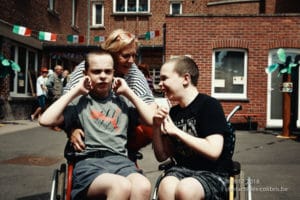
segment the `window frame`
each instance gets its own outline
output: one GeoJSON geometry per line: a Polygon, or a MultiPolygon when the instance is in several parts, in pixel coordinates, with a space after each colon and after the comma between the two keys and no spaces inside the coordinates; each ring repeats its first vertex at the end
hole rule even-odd
{"type": "Polygon", "coordinates": [[[182,2],[180,1],[171,1],[170,4],[170,13],[171,15],[175,15],[173,12],[173,5],[175,4],[179,4],[180,5],[179,12],[180,13],[175,13],[181,15],[182,13],[182,2]]]}
{"type": "Polygon", "coordinates": [[[214,97],[218,99],[227,100],[247,100],[247,83],[248,77],[247,79],[248,63],[248,52],[246,49],[232,48],[219,48],[213,50],[212,59],[212,80],[211,95],[214,97]],[[215,55],[217,51],[226,51],[239,52],[243,52],[244,54],[244,64],[243,85],[243,92],[241,93],[229,93],[219,92],[215,92],[216,81],[215,76],[215,72],[216,60],[215,55]]]}
{"type": "Polygon", "coordinates": [[[104,27],[104,2],[102,1],[93,1],[92,4],[92,28],[104,27]],[[102,6],[101,15],[101,20],[102,20],[100,24],[97,24],[96,21],[97,11],[96,7],[97,5],[101,5],[102,6]]]}
{"type": "MultiPolygon", "coordinates": [[[[149,14],[150,12],[150,4],[151,0],[146,0],[147,2],[147,6],[148,10],[144,11],[139,11],[141,10],[135,11],[128,11],[128,0],[123,0],[125,5],[124,11],[118,11],[117,8],[117,0],[113,0],[113,13],[116,14],[149,14]]],[[[136,2],[136,8],[140,7],[139,6],[139,4],[140,0],[135,0],[136,2]]]]}
{"type": "Polygon", "coordinates": [[[16,73],[12,81],[11,79],[11,83],[13,83],[12,87],[12,91],[10,87],[10,96],[14,98],[15,97],[30,97],[34,96],[31,94],[36,93],[36,84],[35,82],[39,74],[38,75],[39,57],[39,52],[35,49],[29,47],[23,46],[17,44],[13,44],[12,48],[14,55],[12,55],[12,60],[17,63],[18,63],[21,69],[21,71],[20,72],[14,71],[16,73]],[[24,77],[24,92],[18,92],[18,84],[21,84],[19,79],[19,75],[22,71],[23,68],[24,72],[25,72],[24,77]],[[25,54],[25,66],[22,66],[19,62],[20,52],[20,48],[21,48],[25,49],[26,53],[25,54]],[[33,70],[36,77],[31,77],[32,85],[33,86],[30,86],[30,82],[29,78],[28,73],[30,73],[30,70],[33,70]],[[30,53],[34,53],[33,66],[29,66],[30,62],[29,57],[30,57],[30,53]],[[33,91],[32,92],[30,87],[32,87],[33,91]]]}

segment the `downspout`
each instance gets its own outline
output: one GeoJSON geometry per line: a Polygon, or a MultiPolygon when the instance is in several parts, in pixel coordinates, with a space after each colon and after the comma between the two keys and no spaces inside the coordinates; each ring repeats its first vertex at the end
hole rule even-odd
{"type": "Polygon", "coordinates": [[[90,0],[88,0],[87,9],[87,45],[90,45],[90,0]]]}
{"type": "Polygon", "coordinates": [[[163,26],[163,54],[162,59],[163,63],[162,61],[163,64],[165,62],[166,52],[166,23],[164,23],[163,26]]]}

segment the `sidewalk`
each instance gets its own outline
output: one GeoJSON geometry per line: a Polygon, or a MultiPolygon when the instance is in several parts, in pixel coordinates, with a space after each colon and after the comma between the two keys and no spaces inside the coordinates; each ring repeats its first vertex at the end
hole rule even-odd
{"type": "Polygon", "coordinates": [[[19,131],[24,130],[35,128],[40,126],[38,122],[37,121],[23,120],[13,120],[9,121],[0,121],[0,135],[2,135],[10,133],[19,131]]]}

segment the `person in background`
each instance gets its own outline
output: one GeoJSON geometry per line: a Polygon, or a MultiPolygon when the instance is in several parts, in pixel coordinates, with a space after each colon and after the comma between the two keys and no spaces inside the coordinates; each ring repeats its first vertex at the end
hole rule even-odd
{"type": "MultiPolygon", "coordinates": [[[[140,71],[135,63],[135,59],[137,54],[138,45],[138,41],[135,35],[125,30],[121,29],[116,29],[110,33],[105,41],[101,44],[101,48],[111,53],[113,57],[114,61],[114,68],[116,77],[123,77],[129,86],[134,92],[138,96],[145,102],[151,106],[154,110],[157,106],[154,100],[154,97],[151,90],[148,85],[146,80],[142,72],[140,71]]],[[[128,147],[133,152],[137,151],[141,148],[151,143],[152,137],[152,131],[151,127],[142,125],[137,127],[135,131],[135,134],[131,134],[131,139],[129,140],[128,147]]],[[[74,70],[70,75],[70,80],[67,85],[64,89],[64,93],[66,93],[72,88],[76,85],[83,76],[84,65],[84,61],[77,65],[74,70]]],[[[73,143],[74,147],[77,151],[82,151],[85,149],[85,145],[82,139],[84,136],[84,132],[80,129],[74,129],[70,135],[70,139],[73,143]]]]}
{"type": "Polygon", "coordinates": [[[107,51],[97,51],[88,53],[86,58],[84,76],[77,85],[51,105],[43,114],[39,121],[42,126],[56,126],[61,125],[65,131],[73,127],[74,121],[79,122],[86,136],[85,141],[86,147],[84,151],[75,154],[76,162],[73,173],[72,195],[72,199],[78,200],[87,199],[108,199],[127,200],[131,199],[142,200],[148,200],[151,192],[151,184],[147,178],[143,176],[135,164],[135,163],[128,159],[126,145],[128,128],[134,127],[139,122],[139,118],[144,122],[151,125],[154,112],[149,105],[144,102],[129,88],[124,80],[120,78],[114,78],[113,60],[112,56],[107,51]]]}
{"type": "Polygon", "coordinates": [[[34,112],[35,113],[31,114],[30,118],[32,121],[39,117],[41,113],[45,110],[46,106],[47,90],[46,83],[48,75],[48,69],[45,67],[41,67],[40,71],[40,75],[37,80],[36,83],[36,92],[38,104],[38,106],[34,112]]]}
{"type": "Polygon", "coordinates": [[[138,68],[141,70],[145,77],[148,83],[149,87],[153,93],[154,91],[154,89],[153,80],[150,74],[149,65],[147,64],[142,63],[138,65],[138,68]]]}
{"type": "Polygon", "coordinates": [[[63,78],[63,88],[66,87],[67,84],[70,78],[70,73],[68,69],[64,69],[63,72],[62,76],[63,78]]]}
{"type": "Polygon", "coordinates": [[[153,120],[153,147],[156,159],[161,162],[170,157],[174,159],[176,164],[165,172],[165,176],[160,183],[158,190],[158,195],[160,200],[172,200],[176,199],[189,200],[201,200],[216,200],[227,199],[227,188],[228,172],[225,164],[227,159],[226,148],[224,148],[224,139],[230,132],[227,126],[226,119],[221,105],[216,99],[204,94],[199,93],[197,89],[199,70],[195,62],[190,57],[182,56],[170,60],[163,65],[160,71],[160,81],[159,85],[169,100],[178,102],[178,104],[168,109],[162,107],[158,109],[153,120]]]}
{"type": "Polygon", "coordinates": [[[53,73],[48,76],[48,80],[47,80],[46,84],[48,91],[48,97],[50,101],[50,103],[52,103],[58,99],[62,95],[63,89],[63,67],[60,65],[56,65],[54,68],[54,73],[53,73]]]}

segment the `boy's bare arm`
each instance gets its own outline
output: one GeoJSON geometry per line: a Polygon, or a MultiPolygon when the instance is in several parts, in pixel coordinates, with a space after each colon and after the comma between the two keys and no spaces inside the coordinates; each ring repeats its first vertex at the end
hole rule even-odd
{"type": "Polygon", "coordinates": [[[86,94],[89,92],[90,88],[85,85],[91,84],[90,83],[90,79],[87,77],[83,78],[80,83],[69,92],[62,96],[56,101],[42,114],[39,120],[40,125],[49,127],[54,126],[56,126],[62,124],[64,120],[63,113],[64,110],[71,101],[75,98],[80,95],[86,94]]]}
{"type": "Polygon", "coordinates": [[[153,121],[153,117],[156,110],[157,109],[153,109],[153,107],[146,103],[133,92],[128,86],[124,79],[118,78],[116,78],[114,79],[113,88],[116,93],[116,94],[120,94],[123,95],[131,101],[138,111],[142,120],[148,125],[152,125],[153,121]]]}
{"type": "Polygon", "coordinates": [[[163,122],[167,116],[168,114],[168,109],[164,108],[158,108],[153,118],[153,136],[152,143],[156,159],[160,162],[164,161],[165,160],[171,156],[171,147],[170,138],[163,133],[163,122]]]}
{"type": "Polygon", "coordinates": [[[224,140],[222,134],[217,133],[213,134],[210,135],[205,138],[202,138],[196,137],[185,132],[175,126],[171,118],[168,117],[163,123],[163,129],[165,134],[169,135],[178,139],[186,145],[195,151],[211,160],[217,160],[221,154],[223,148],[223,144],[224,140]]]}

